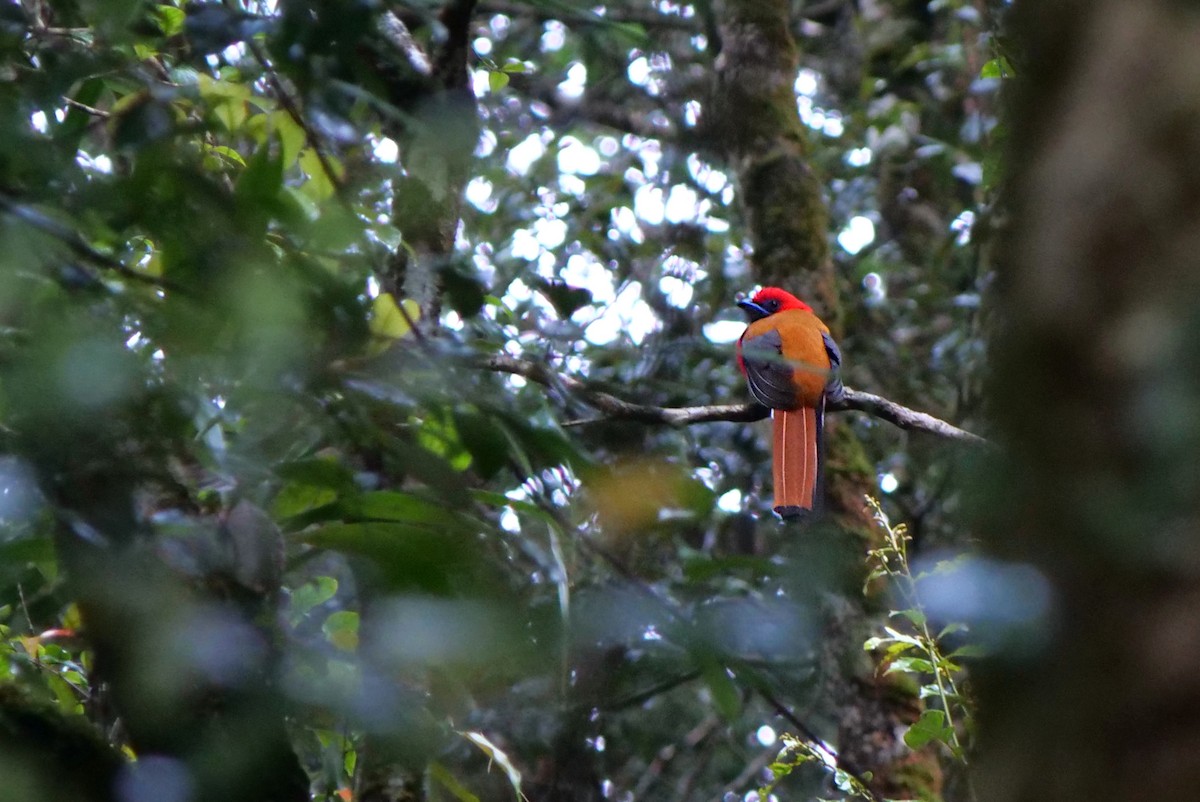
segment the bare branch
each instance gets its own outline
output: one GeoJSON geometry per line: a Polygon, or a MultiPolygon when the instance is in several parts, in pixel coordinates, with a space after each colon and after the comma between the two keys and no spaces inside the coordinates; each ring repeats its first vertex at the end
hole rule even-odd
{"type": "Polygon", "coordinates": [[[920,431],[974,445],[986,445],[990,442],[985,438],[962,429],[926,413],[916,411],[874,394],[847,388],[841,402],[827,404],[827,410],[832,411],[852,410],[864,412],[893,424],[899,428],[907,430],[920,431]]]}
{"type": "Polygon", "coordinates": [[[76,100],[68,96],[62,96],[62,100],[68,105],[77,108],[90,115],[103,119],[108,119],[112,116],[110,112],[87,105],[76,100]]]}
{"type": "MultiPolygon", "coordinates": [[[[579,379],[558,373],[547,366],[500,355],[485,358],[481,366],[489,370],[517,375],[539,384],[563,389],[603,414],[605,418],[631,420],[647,423],[680,426],[717,421],[750,422],[767,418],[769,409],[755,403],[685,407],[661,407],[632,403],[606,392],[595,390],[579,379]]],[[[847,388],[842,400],[828,404],[827,411],[855,410],[870,414],[905,430],[920,431],[971,445],[987,445],[986,439],[927,414],[913,410],[876,395],[847,388]]]]}
{"type": "Polygon", "coordinates": [[[477,0],[451,0],[442,9],[438,17],[446,32],[446,37],[440,46],[435,65],[435,73],[446,90],[465,90],[469,85],[469,75],[468,64],[471,36],[471,23],[477,0]]]}
{"type": "Polygon", "coordinates": [[[562,388],[612,419],[622,419],[678,426],[717,421],[739,421],[746,422],[760,420],[768,416],[769,410],[755,404],[733,405],[719,405],[678,408],[659,407],[632,403],[605,392],[594,390],[578,379],[558,373],[543,365],[498,355],[485,359],[483,366],[487,369],[521,376],[531,381],[548,386],[562,388]]]}

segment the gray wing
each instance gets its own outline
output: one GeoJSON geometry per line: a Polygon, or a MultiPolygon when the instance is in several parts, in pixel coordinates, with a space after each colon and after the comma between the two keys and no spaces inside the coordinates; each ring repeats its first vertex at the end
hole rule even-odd
{"type": "Polygon", "coordinates": [[[839,401],[844,397],[844,386],[841,379],[840,370],[842,360],[840,349],[828,333],[823,332],[822,336],[825,348],[830,360],[830,370],[826,385],[825,394],[828,400],[839,401]]]}
{"type": "Polygon", "coordinates": [[[756,402],[773,409],[792,409],[796,407],[796,390],[793,383],[793,369],[782,356],[782,339],[778,330],[770,330],[760,335],[743,338],[741,345],[742,358],[751,394],[756,402]]]}

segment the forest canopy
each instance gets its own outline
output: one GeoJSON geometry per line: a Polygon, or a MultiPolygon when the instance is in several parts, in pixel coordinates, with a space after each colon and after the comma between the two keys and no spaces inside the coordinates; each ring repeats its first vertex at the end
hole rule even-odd
{"type": "MultiPolygon", "coordinates": [[[[1138,454],[1185,463],[1187,381],[1113,407],[1117,395],[1056,389],[1064,366],[1078,387],[1155,387],[1186,307],[1154,295],[1121,331],[1151,333],[1098,349],[1094,321],[1123,320],[1123,299],[1063,288],[1092,286],[1080,263],[1139,259],[1157,221],[1189,219],[1187,184],[1159,193],[1121,185],[1135,143],[1167,143],[1132,164],[1168,185],[1193,148],[1196,93],[1181,77],[1146,94],[1145,130],[1091,124],[1089,81],[1138,94],[1090,60],[1107,35],[1186,50],[1196,21],[1163,0],[1105,17],[1053,1],[1032,12],[998,0],[0,0],[0,799],[24,800],[476,800],[1007,799],[1031,793],[1035,767],[1103,717],[1046,723],[1057,708],[1022,683],[1067,691],[1094,687],[1054,658],[1068,645],[1092,656],[1104,627],[1087,610],[1123,608],[1102,578],[1116,572],[1141,589],[1155,571],[1188,590],[1171,564],[1129,559],[1131,532],[1189,531],[1186,482],[1155,486],[1156,511],[1117,490],[1130,476],[1157,476],[1138,454]],[[846,398],[830,400],[818,513],[797,524],[773,514],[769,411],[750,400],[734,344],[746,325],[737,303],[762,286],[780,286],[805,299],[840,346],[846,398]],[[1166,199],[1144,218],[1112,214],[1107,197],[1166,199]],[[1014,743],[974,769],[981,726],[1014,743]],[[1122,411],[1147,408],[1160,429],[1120,425],[1122,411]],[[1076,566],[1064,544],[1097,544],[1076,566]]],[[[1170,73],[1163,63],[1132,60],[1120,75],[1170,73]]]]}

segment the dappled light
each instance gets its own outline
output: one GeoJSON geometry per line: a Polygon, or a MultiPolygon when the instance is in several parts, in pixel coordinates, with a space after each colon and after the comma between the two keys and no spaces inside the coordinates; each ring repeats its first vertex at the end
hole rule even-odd
{"type": "Polygon", "coordinates": [[[468,0],[409,3],[53,1],[0,8],[0,799],[16,802],[365,802],[507,800],[957,799],[976,745],[973,664],[979,654],[1035,659],[1058,632],[1062,589],[1032,559],[979,557],[968,463],[1001,450],[983,400],[1002,188],[1000,91],[1012,67],[1002,52],[1002,20],[976,3],[621,2],[597,5],[468,0]],[[771,415],[747,390],[745,360],[792,383],[794,356],[739,352],[747,320],[736,302],[777,284],[811,304],[828,327],[811,464],[811,515],[784,523],[772,512],[771,415]]]}

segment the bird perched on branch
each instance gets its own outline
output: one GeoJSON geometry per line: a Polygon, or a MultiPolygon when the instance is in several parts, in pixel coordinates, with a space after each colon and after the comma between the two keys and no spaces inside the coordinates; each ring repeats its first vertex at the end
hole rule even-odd
{"type": "Polygon", "coordinates": [[[746,376],[751,394],[755,401],[773,410],[773,455],[774,509],[783,519],[798,518],[818,505],[823,479],[823,421],[826,399],[841,399],[844,391],[839,374],[841,355],[826,326],[806,303],[780,288],[768,287],[737,303],[747,314],[749,323],[737,346],[739,367],[746,376]]]}

